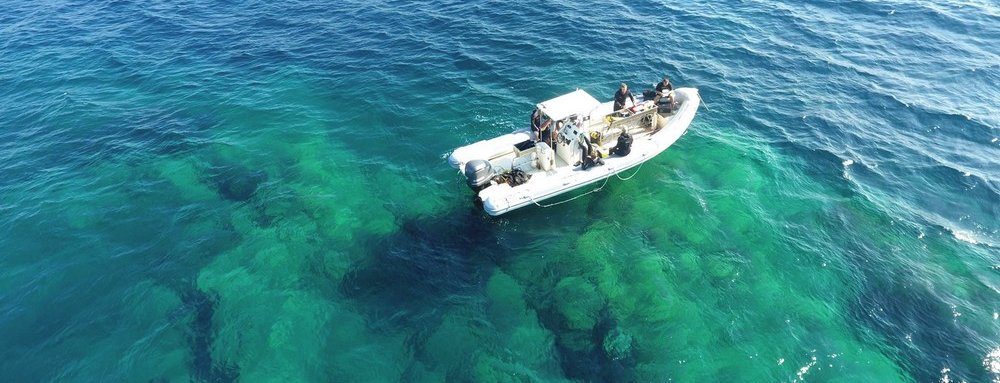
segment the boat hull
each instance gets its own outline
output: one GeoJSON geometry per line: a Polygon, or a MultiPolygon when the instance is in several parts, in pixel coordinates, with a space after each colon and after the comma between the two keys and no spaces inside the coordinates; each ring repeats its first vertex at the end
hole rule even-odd
{"type": "MultiPolygon", "coordinates": [[[[499,169],[522,169],[530,175],[530,180],[514,187],[504,183],[488,186],[477,192],[477,196],[487,214],[496,216],[530,205],[547,206],[541,202],[587,186],[606,182],[609,178],[635,168],[663,152],[686,132],[700,105],[700,98],[696,89],[684,88],[674,91],[679,104],[677,111],[665,118],[659,117],[653,127],[633,133],[634,138],[629,155],[604,158],[604,165],[592,167],[586,170],[569,162],[567,158],[560,158],[559,165],[543,171],[537,155],[520,153],[513,146],[531,138],[525,129],[488,140],[477,142],[455,150],[449,158],[450,165],[461,170],[465,163],[473,159],[488,159],[499,169]]],[[[558,200],[547,205],[562,203],[558,200]]],[[[577,198],[568,195],[567,199],[577,198]]]]}

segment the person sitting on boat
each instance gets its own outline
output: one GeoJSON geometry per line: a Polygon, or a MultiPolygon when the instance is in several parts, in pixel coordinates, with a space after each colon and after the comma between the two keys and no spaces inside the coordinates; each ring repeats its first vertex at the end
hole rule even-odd
{"type": "Polygon", "coordinates": [[[614,98],[613,113],[618,115],[622,115],[624,114],[622,110],[627,106],[626,102],[627,98],[631,100],[633,107],[635,104],[635,98],[628,89],[627,83],[621,83],[619,90],[615,93],[614,98]]]}
{"type": "Polygon", "coordinates": [[[604,165],[603,156],[599,148],[601,137],[600,132],[592,132],[589,136],[585,133],[581,133],[578,139],[579,145],[582,151],[582,161],[576,165],[580,165],[583,171],[595,166],[604,165]]]}
{"type": "Polygon", "coordinates": [[[654,99],[654,104],[659,105],[660,98],[665,98],[670,105],[672,110],[675,106],[672,92],[673,88],[668,76],[664,75],[663,80],[656,85],[655,90],[657,95],[654,99]]]}
{"type": "Polygon", "coordinates": [[[543,124],[542,119],[542,112],[536,108],[531,115],[531,129],[534,135],[534,141],[549,142],[551,138],[551,130],[547,128],[551,125],[551,120],[546,120],[543,124]]]}

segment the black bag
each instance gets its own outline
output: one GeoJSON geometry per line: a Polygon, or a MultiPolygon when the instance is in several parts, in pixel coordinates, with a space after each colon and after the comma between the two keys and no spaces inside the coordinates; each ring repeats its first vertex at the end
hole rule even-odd
{"type": "Polygon", "coordinates": [[[535,146],[535,142],[529,139],[519,143],[515,144],[514,146],[517,150],[522,151],[532,148],[535,146]]]}
{"type": "Polygon", "coordinates": [[[502,183],[506,183],[512,187],[516,187],[525,183],[530,179],[531,175],[519,169],[514,169],[510,171],[502,174],[501,174],[496,178],[498,182],[502,183]]]}
{"type": "Polygon", "coordinates": [[[656,91],[647,89],[642,92],[644,101],[645,100],[653,100],[656,96],[657,95],[656,91]]]}

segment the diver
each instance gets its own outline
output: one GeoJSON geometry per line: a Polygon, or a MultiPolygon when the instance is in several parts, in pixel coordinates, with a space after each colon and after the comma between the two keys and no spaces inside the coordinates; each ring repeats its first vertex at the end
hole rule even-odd
{"type": "Polygon", "coordinates": [[[613,114],[620,116],[625,114],[621,111],[626,107],[626,99],[630,99],[633,106],[636,104],[635,99],[631,92],[629,91],[626,83],[621,83],[619,90],[615,93],[614,98],[613,114]]]}
{"type": "Polygon", "coordinates": [[[595,131],[590,133],[589,137],[586,133],[581,133],[579,137],[579,144],[582,150],[582,161],[576,164],[581,165],[581,170],[587,170],[592,167],[597,166],[604,165],[603,156],[600,151],[599,146],[601,137],[600,132],[595,131]]]}
{"type": "Polygon", "coordinates": [[[673,87],[669,80],[668,76],[664,75],[663,80],[656,85],[655,89],[656,95],[653,100],[655,105],[659,105],[661,98],[665,98],[666,101],[670,108],[670,110],[674,110],[676,105],[674,99],[673,92],[673,87]]]}
{"type": "Polygon", "coordinates": [[[631,148],[633,141],[633,139],[626,129],[622,128],[621,134],[618,136],[616,145],[609,150],[609,156],[616,155],[622,157],[627,156],[631,152],[631,148]]]}
{"type": "Polygon", "coordinates": [[[551,130],[548,129],[552,119],[546,119],[543,124],[542,112],[536,108],[531,115],[531,129],[533,133],[533,139],[537,142],[545,142],[551,144],[551,130]]]}

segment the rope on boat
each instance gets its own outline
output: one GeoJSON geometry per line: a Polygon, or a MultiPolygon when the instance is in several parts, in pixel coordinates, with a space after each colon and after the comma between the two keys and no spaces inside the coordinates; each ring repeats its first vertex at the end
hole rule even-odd
{"type": "MultiPolygon", "coordinates": [[[[606,185],[611,176],[607,176],[601,186],[587,192],[563,201],[558,202],[550,204],[541,204],[536,201],[529,193],[528,198],[537,206],[544,208],[550,207],[573,201],[574,200],[593,193],[601,191],[606,185]]],[[[621,173],[613,173],[618,179],[623,181],[627,181],[633,178],[639,171],[646,161],[642,161],[633,173],[633,174],[629,176],[624,178],[619,175],[621,173]]]]}
{"type": "Polygon", "coordinates": [[[710,109],[706,102],[705,103],[702,97],[701,98],[700,92],[695,93],[698,95],[700,102],[701,105],[704,105],[706,110],[709,111],[710,111],[710,109]]]}
{"type": "Polygon", "coordinates": [[[541,204],[536,201],[529,193],[528,198],[537,206],[544,208],[550,207],[573,201],[574,200],[582,197],[602,190],[607,183],[611,176],[607,176],[601,186],[587,192],[563,201],[558,202],[550,204],[541,204]]]}
{"type": "Polygon", "coordinates": [[[615,175],[618,179],[623,181],[627,181],[633,178],[639,171],[646,161],[642,161],[644,162],[640,162],[639,166],[638,166],[633,174],[627,177],[623,178],[619,175],[621,173],[615,173],[615,175]]]}

